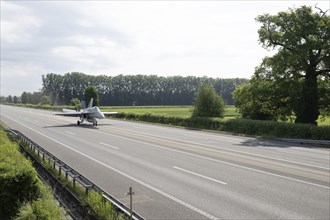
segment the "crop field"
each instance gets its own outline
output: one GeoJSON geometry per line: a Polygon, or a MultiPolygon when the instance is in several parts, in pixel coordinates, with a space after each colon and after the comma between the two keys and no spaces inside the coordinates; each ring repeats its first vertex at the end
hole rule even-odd
{"type": "MultiPolygon", "coordinates": [[[[187,118],[191,116],[193,107],[191,106],[175,106],[177,107],[169,106],[133,106],[129,107],[125,106],[102,106],[100,111],[114,111],[124,113],[145,114],[150,113],[150,114],[173,117],[180,117],[187,118]]],[[[240,114],[236,112],[236,108],[234,107],[226,107],[225,110],[225,118],[234,118],[240,116],[240,114]]]]}

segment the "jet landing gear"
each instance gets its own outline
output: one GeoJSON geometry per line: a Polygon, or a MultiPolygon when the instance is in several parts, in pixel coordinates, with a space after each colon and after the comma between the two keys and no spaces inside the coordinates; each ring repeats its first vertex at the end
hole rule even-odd
{"type": "Polygon", "coordinates": [[[93,121],[93,126],[97,126],[97,121],[95,121],[94,123],[93,121]]]}
{"type": "Polygon", "coordinates": [[[83,117],[80,117],[80,121],[79,119],[77,122],[78,127],[82,122],[83,124],[84,118],[83,117]]]}

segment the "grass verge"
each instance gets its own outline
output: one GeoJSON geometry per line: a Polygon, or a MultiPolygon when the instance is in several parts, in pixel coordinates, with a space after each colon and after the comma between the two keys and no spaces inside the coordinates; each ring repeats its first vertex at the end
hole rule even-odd
{"type": "Polygon", "coordinates": [[[37,174],[30,161],[24,158],[19,151],[16,143],[9,140],[5,131],[4,124],[0,123],[0,170],[0,219],[48,219],[50,220],[65,219],[60,209],[56,204],[50,189],[49,186],[43,184],[37,176],[37,174]]]}
{"type": "Polygon", "coordinates": [[[76,196],[81,201],[84,206],[88,206],[92,210],[94,217],[95,215],[98,219],[111,220],[124,220],[125,216],[122,214],[117,212],[115,207],[108,201],[103,199],[102,195],[94,189],[90,189],[86,191],[83,185],[80,185],[79,182],[75,181],[67,175],[63,171],[61,172],[60,168],[56,167],[56,162],[52,160],[48,160],[40,154],[30,148],[23,142],[20,144],[24,145],[26,150],[30,152],[33,156],[35,158],[41,163],[42,163],[45,168],[58,180],[76,196]]]}

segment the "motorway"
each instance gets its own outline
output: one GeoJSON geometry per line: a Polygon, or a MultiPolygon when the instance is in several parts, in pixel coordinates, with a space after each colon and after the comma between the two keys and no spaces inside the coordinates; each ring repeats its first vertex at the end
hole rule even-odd
{"type": "Polygon", "coordinates": [[[1,105],[1,121],[11,128],[18,130],[27,136],[91,180],[97,185],[124,203],[129,205],[128,189],[131,185],[135,193],[133,197],[133,209],[147,219],[330,219],[330,149],[296,146],[291,143],[199,131],[118,120],[101,119],[97,128],[88,123],[77,126],[75,118],[56,116],[47,111],[1,105]]]}

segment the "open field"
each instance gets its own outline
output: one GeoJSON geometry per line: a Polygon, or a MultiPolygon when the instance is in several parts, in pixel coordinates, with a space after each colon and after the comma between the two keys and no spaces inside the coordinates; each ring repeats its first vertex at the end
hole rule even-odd
{"type": "MultiPolygon", "coordinates": [[[[115,111],[123,113],[145,114],[151,113],[150,114],[165,116],[174,117],[180,117],[187,118],[191,116],[193,107],[191,106],[174,106],[176,107],[170,106],[130,106],[132,107],[124,106],[102,106],[101,109],[103,111],[115,111]]],[[[233,118],[238,117],[241,115],[240,114],[236,112],[236,108],[234,107],[226,107],[225,110],[225,118],[233,118]]]]}
{"type": "MultiPolygon", "coordinates": [[[[149,113],[154,115],[158,115],[172,117],[178,117],[187,118],[191,116],[193,107],[191,106],[104,106],[100,107],[102,111],[116,111],[122,113],[145,114],[149,113]]],[[[236,108],[232,106],[227,106],[225,109],[225,119],[230,119],[237,118],[241,116],[240,113],[236,112],[236,108]]],[[[321,116],[318,120],[318,125],[321,126],[330,126],[330,117],[326,117],[325,119],[321,119],[321,116]]]]}

